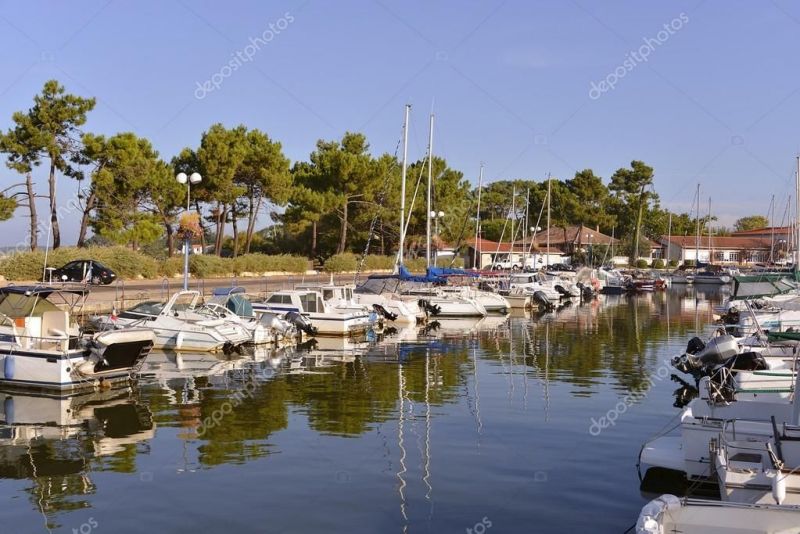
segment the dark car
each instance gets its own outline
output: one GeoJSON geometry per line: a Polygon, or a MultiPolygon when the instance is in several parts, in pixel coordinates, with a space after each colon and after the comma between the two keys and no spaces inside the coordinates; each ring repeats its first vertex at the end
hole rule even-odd
{"type": "Polygon", "coordinates": [[[60,268],[53,269],[51,274],[47,275],[48,279],[47,282],[55,282],[59,281],[70,282],[86,282],[96,285],[109,284],[116,280],[117,276],[113,271],[97,261],[93,260],[76,260],[68,263],[60,268]]]}

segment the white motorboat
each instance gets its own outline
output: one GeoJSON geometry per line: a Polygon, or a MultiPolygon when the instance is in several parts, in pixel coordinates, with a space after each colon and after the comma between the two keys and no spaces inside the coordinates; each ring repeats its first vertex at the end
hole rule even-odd
{"type": "Polygon", "coordinates": [[[253,309],[252,303],[247,299],[245,289],[241,287],[222,287],[213,289],[211,298],[203,305],[200,314],[208,313],[215,317],[240,324],[251,333],[252,343],[257,345],[272,343],[276,345],[292,342],[297,335],[297,331],[294,325],[278,316],[271,314],[263,314],[257,315],[253,309]]]}
{"type": "Polygon", "coordinates": [[[680,499],[673,495],[663,495],[647,503],[642,509],[635,526],[635,534],[667,534],[672,533],[693,534],[763,534],[796,533],[800,524],[800,508],[781,506],[743,504],[697,499],[680,499]]]}
{"type": "Polygon", "coordinates": [[[686,473],[688,480],[702,480],[712,477],[714,460],[709,452],[712,440],[717,440],[725,430],[726,421],[735,420],[735,439],[740,440],[761,440],[772,435],[771,429],[763,424],[773,416],[778,424],[797,425],[800,414],[800,404],[788,398],[771,398],[752,397],[734,401],[720,399],[717,393],[718,386],[712,384],[709,376],[700,380],[700,397],[693,400],[682,411],[679,424],[680,434],[659,436],[644,444],[640,453],[639,465],[664,468],[686,473]]]}
{"type": "Polygon", "coordinates": [[[263,303],[253,302],[253,309],[257,314],[265,312],[288,313],[294,313],[306,318],[310,321],[313,328],[314,335],[328,335],[341,336],[354,335],[365,332],[371,328],[375,319],[372,313],[363,309],[339,309],[325,302],[321,293],[315,290],[307,290],[296,289],[278,291],[272,294],[263,303]]]}
{"type": "Polygon", "coordinates": [[[466,286],[445,286],[441,288],[444,294],[452,294],[462,298],[471,299],[482,305],[487,313],[495,313],[506,314],[510,312],[511,306],[510,302],[502,295],[496,293],[474,288],[466,286]]]}
{"type": "Polygon", "coordinates": [[[395,292],[388,290],[384,280],[371,277],[353,290],[353,298],[360,304],[371,307],[380,306],[395,317],[390,321],[402,325],[411,325],[425,321],[427,317],[425,310],[421,307],[415,299],[405,299],[395,292]]]}
{"type": "Polygon", "coordinates": [[[87,294],[85,289],[54,288],[43,286],[9,286],[0,289],[0,384],[40,389],[71,390],[96,387],[102,383],[130,380],[136,372],[153,347],[154,335],[149,329],[139,328],[118,332],[102,332],[93,336],[83,333],[72,317],[75,306],[82,305],[87,294]]]}
{"type": "Polygon", "coordinates": [[[144,301],[123,312],[116,316],[96,318],[95,323],[101,327],[123,329],[134,327],[145,327],[150,329],[156,334],[155,348],[179,351],[203,352],[230,351],[253,340],[253,333],[243,326],[240,321],[223,318],[202,308],[200,292],[184,290],[175,293],[166,303],[155,301],[144,301]]]}
{"type": "Polygon", "coordinates": [[[532,296],[538,293],[539,295],[552,302],[558,302],[562,297],[562,293],[556,290],[554,284],[541,280],[537,273],[515,273],[510,275],[509,280],[509,289],[512,293],[516,290],[524,292],[532,296]]]}

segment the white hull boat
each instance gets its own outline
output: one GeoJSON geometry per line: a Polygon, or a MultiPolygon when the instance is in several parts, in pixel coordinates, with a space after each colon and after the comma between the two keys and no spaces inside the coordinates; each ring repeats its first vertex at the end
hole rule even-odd
{"type": "Polygon", "coordinates": [[[270,312],[288,314],[293,313],[301,315],[309,320],[313,328],[314,336],[345,336],[362,334],[371,329],[374,323],[374,318],[372,313],[365,310],[337,309],[324,301],[322,294],[314,290],[303,290],[298,289],[278,291],[272,294],[262,303],[252,303],[255,313],[270,312]]]}
{"type": "Polygon", "coordinates": [[[61,309],[48,299],[53,295],[86,297],[85,291],[36,287],[11,286],[0,289],[0,385],[50,390],[74,390],[97,387],[101,384],[128,380],[133,377],[152,348],[154,339],[152,331],[140,328],[119,332],[105,332],[90,336],[82,333],[76,324],[72,322],[70,312],[61,309]]]}
{"type": "Polygon", "coordinates": [[[156,301],[145,301],[122,313],[117,317],[101,318],[95,323],[106,328],[125,329],[135,327],[145,327],[151,329],[155,335],[155,348],[162,350],[201,352],[231,351],[240,346],[253,341],[253,333],[249,331],[237,320],[229,320],[217,317],[207,311],[203,312],[200,303],[201,295],[196,291],[179,291],[173,295],[166,304],[156,301]]]}
{"type": "Polygon", "coordinates": [[[672,495],[663,495],[651,501],[643,507],[635,527],[636,534],[668,534],[672,533],[691,534],[780,534],[796,533],[800,524],[800,510],[794,507],[739,504],[697,499],[680,499],[672,495]]]}

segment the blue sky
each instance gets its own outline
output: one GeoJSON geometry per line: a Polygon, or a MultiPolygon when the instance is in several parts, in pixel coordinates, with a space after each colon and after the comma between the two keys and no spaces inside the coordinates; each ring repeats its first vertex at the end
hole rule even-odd
{"type": "MultiPolygon", "coordinates": [[[[436,111],[434,151],[476,183],[480,161],[486,162],[486,179],[568,177],[587,166],[608,180],[614,170],[638,158],[655,167],[655,184],[664,204],[674,210],[689,210],[697,181],[702,184],[703,206],[709,194],[721,222],[729,224],[738,216],[766,212],[772,195],[776,194],[778,219],[793,188],[800,119],[800,5],[789,1],[593,2],[586,0],[521,1],[328,1],[316,0],[251,2],[101,0],[76,2],[0,2],[0,43],[5,51],[0,72],[0,127],[8,129],[12,112],[28,108],[46,79],[57,78],[71,92],[99,99],[85,129],[107,134],[128,130],[149,138],[167,160],[185,146],[197,146],[202,131],[215,122],[259,128],[280,141],[291,160],[306,158],[318,138],[337,139],[347,130],[365,132],[375,153],[394,152],[400,136],[404,103],[412,103],[410,157],[424,155],[428,112],[436,111]],[[252,59],[220,77],[218,87],[198,98],[198,86],[218,74],[238,52],[249,53],[252,59]],[[613,88],[590,97],[590,88],[616,71],[622,73],[613,88]],[[631,60],[630,54],[648,41],[652,44],[646,61],[631,60]],[[259,49],[245,48],[260,36],[259,49]],[[679,28],[666,34],[664,24],[679,28]]],[[[14,244],[28,225],[21,209],[14,220],[3,223],[2,245],[14,244]]],[[[78,217],[63,222],[65,243],[75,243],[78,217]]],[[[62,198],[75,193],[75,183],[61,177],[59,187],[62,198]]],[[[4,170],[1,182],[9,185],[19,180],[13,171],[4,170]]],[[[44,187],[45,171],[39,171],[36,182],[44,187]]]]}

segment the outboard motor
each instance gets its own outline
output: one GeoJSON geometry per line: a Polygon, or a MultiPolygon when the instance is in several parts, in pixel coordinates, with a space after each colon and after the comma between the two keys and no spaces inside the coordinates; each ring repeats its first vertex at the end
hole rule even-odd
{"type": "Polygon", "coordinates": [[[398,315],[387,310],[386,308],[379,304],[373,304],[372,307],[375,312],[380,316],[385,318],[391,321],[395,321],[397,319],[398,315]]]}
{"type": "Polygon", "coordinates": [[[438,316],[441,312],[441,307],[437,305],[431,304],[428,300],[424,299],[420,299],[417,304],[429,315],[438,316]]]}
{"type": "Polygon", "coordinates": [[[317,334],[317,330],[311,323],[308,318],[305,317],[298,312],[294,311],[291,311],[286,313],[286,320],[292,324],[299,330],[309,335],[313,336],[317,334]]]}
{"type": "Polygon", "coordinates": [[[689,340],[687,345],[686,352],[688,354],[694,355],[698,353],[706,347],[706,346],[702,339],[698,337],[694,337],[689,340]]]}
{"type": "Polygon", "coordinates": [[[726,334],[712,338],[706,345],[698,338],[692,338],[689,343],[685,354],[672,359],[672,365],[678,370],[685,373],[691,374],[697,379],[708,374],[716,367],[729,359],[739,355],[739,347],[735,338],[731,335],[726,334]]]}
{"type": "Polygon", "coordinates": [[[571,297],[571,295],[569,291],[561,285],[559,284],[558,284],[554,286],[554,289],[560,294],[562,298],[567,298],[571,297]]]}
{"type": "Polygon", "coordinates": [[[554,308],[553,303],[549,300],[544,292],[540,291],[535,291],[532,296],[533,302],[537,304],[541,308],[550,309],[554,308]]]}

